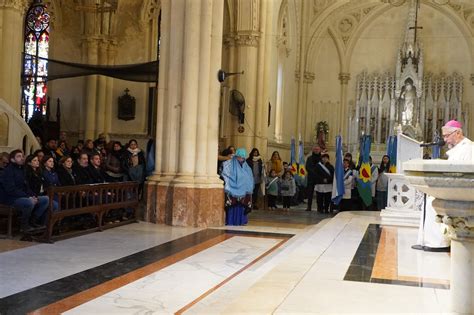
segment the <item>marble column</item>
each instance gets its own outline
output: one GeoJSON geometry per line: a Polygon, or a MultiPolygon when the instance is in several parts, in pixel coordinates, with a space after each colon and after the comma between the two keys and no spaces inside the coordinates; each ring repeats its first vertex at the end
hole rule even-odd
{"type": "Polygon", "coordinates": [[[339,124],[338,132],[342,135],[343,139],[347,137],[348,135],[346,134],[348,126],[346,125],[348,121],[344,118],[348,115],[347,97],[348,87],[348,82],[350,79],[350,73],[345,72],[341,72],[340,74],[339,72],[339,79],[341,83],[341,105],[339,113],[339,124]]]}
{"type": "Polygon", "coordinates": [[[21,99],[20,74],[22,70],[23,35],[24,13],[27,9],[28,1],[22,0],[4,0],[0,2],[0,97],[17,112],[20,113],[21,107],[21,99]]]}
{"type": "Polygon", "coordinates": [[[221,226],[224,222],[224,202],[223,185],[217,174],[219,83],[216,76],[221,65],[223,2],[219,0],[168,0],[162,2],[161,42],[157,113],[156,158],[155,172],[147,181],[147,207],[144,218],[148,221],[180,226],[221,226]]]}

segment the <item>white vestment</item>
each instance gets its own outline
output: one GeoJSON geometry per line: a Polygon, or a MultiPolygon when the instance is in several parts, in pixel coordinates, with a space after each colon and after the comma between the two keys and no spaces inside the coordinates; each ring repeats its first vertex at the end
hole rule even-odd
{"type": "MultiPolygon", "coordinates": [[[[425,202],[425,210],[420,220],[420,226],[419,228],[417,244],[424,246],[437,248],[438,247],[446,247],[450,246],[450,240],[443,232],[443,228],[444,224],[435,222],[437,213],[431,204],[435,198],[427,195],[425,202]]],[[[448,160],[469,162],[474,164],[474,143],[465,137],[464,139],[455,146],[446,152],[448,156],[448,160]]]]}

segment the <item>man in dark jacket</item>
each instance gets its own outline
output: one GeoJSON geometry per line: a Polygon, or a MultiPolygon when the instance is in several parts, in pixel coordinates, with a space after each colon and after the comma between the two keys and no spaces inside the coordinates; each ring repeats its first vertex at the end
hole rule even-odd
{"type": "Polygon", "coordinates": [[[13,150],[10,155],[10,164],[5,168],[4,172],[0,178],[1,192],[3,196],[1,199],[6,204],[12,206],[21,212],[21,224],[22,230],[28,232],[36,228],[44,225],[46,217],[49,200],[48,196],[36,196],[28,187],[25,180],[24,161],[25,163],[23,152],[20,150],[13,150]]]}
{"type": "Polygon", "coordinates": [[[318,212],[323,213],[329,213],[329,208],[330,208],[332,188],[334,173],[334,167],[330,164],[329,159],[329,155],[325,153],[321,155],[321,161],[317,165],[317,170],[316,168],[317,176],[317,181],[315,186],[317,195],[317,202],[318,212]]]}
{"type": "Polygon", "coordinates": [[[90,158],[89,169],[89,173],[91,177],[93,183],[105,183],[106,181],[105,173],[101,166],[101,157],[99,153],[93,153],[90,158]]]}
{"type": "Polygon", "coordinates": [[[306,211],[312,211],[312,204],[315,185],[316,185],[318,176],[317,171],[317,165],[321,160],[321,149],[319,145],[314,145],[312,149],[312,155],[308,157],[306,162],[307,178],[307,194],[308,202],[306,211]]]}
{"type": "Polygon", "coordinates": [[[76,184],[81,185],[92,184],[93,182],[89,172],[89,167],[88,154],[84,152],[81,152],[76,162],[77,163],[73,165],[73,171],[76,175],[76,184]]]}

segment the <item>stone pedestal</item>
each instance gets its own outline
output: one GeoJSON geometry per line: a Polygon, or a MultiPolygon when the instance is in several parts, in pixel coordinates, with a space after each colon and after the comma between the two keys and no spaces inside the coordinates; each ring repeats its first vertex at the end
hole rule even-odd
{"type": "Polygon", "coordinates": [[[420,160],[415,160],[404,163],[405,174],[410,183],[418,189],[436,198],[433,202],[433,206],[438,215],[437,220],[444,223],[446,227],[445,232],[451,239],[451,288],[450,292],[451,300],[451,310],[458,314],[474,314],[474,196],[473,192],[474,182],[474,164],[437,160],[428,161],[420,160]]]}
{"type": "Polygon", "coordinates": [[[219,226],[224,225],[224,213],[223,209],[224,199],[224,194],[222,188],[202,188],[182,187],[171,185],[149,183],[147,186],[147,206],[145,216],[146,221],[177,226],[194,226],[198,227],[219,226]]]}

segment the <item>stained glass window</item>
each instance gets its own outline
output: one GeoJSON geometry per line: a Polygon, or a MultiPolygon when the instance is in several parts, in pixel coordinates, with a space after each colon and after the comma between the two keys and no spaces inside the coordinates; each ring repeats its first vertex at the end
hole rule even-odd
{"type": "Polygon", "coordinates": [[[45,5],[39,0],[35,0],[27,12],[25,20],[24,45],[24,49],[22,90],[22,115],[27,122],[35,113],[45,115],[46,111],[47,77],[48,73],[48,61],[37,57],[48,58],[49,44],[49,28],[50,16],[45,5]]]}

